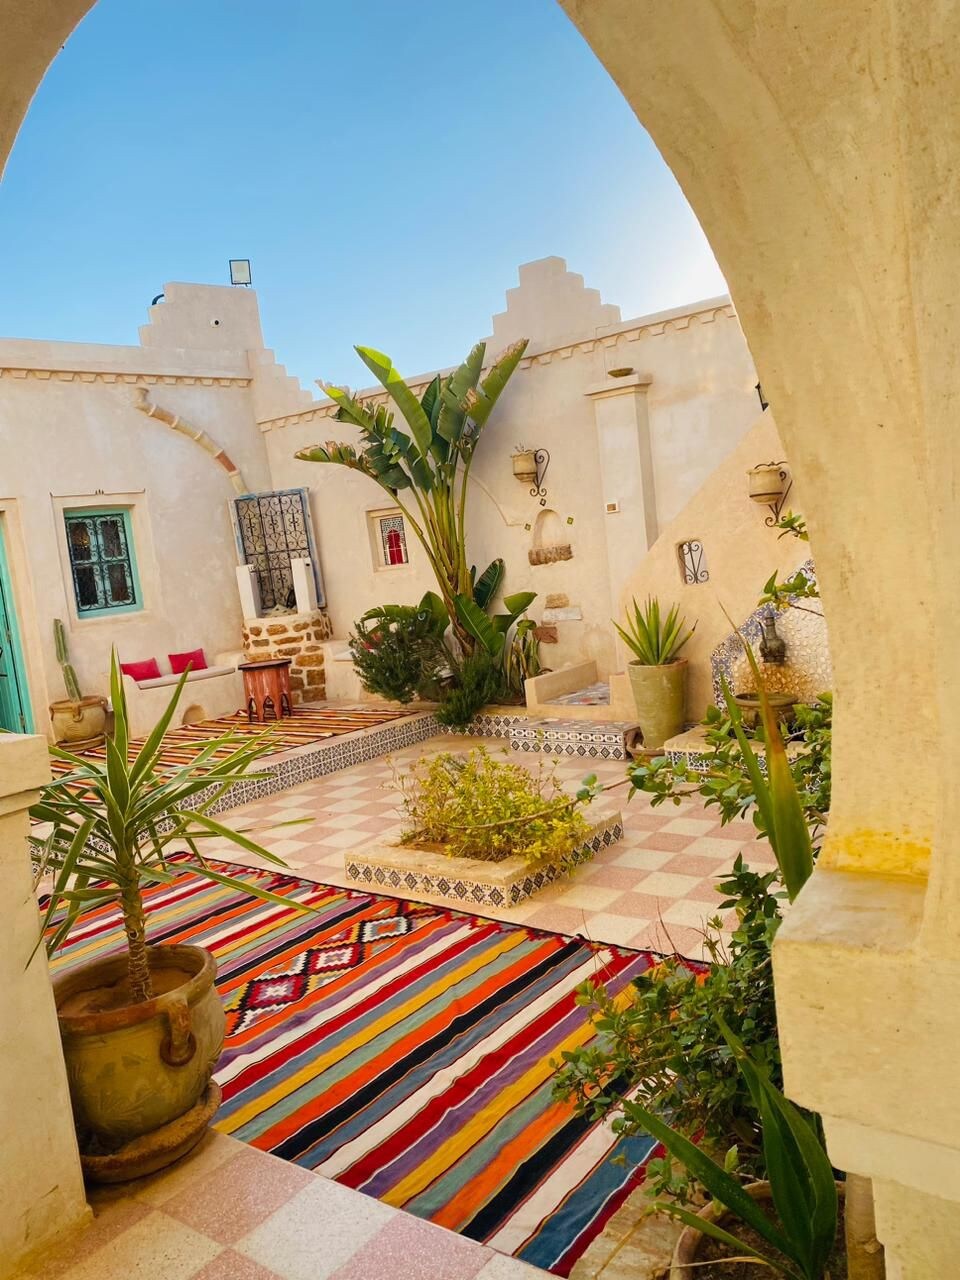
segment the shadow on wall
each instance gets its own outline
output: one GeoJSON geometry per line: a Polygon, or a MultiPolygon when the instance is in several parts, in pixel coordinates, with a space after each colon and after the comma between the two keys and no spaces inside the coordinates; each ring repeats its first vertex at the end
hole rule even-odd
{"type": "MultiPolygon", "coordinates": [[[[676,602],[690,624],[697,622],[697,630],[683,651],[690,664],[687,697],[687,719],[700,720],[714,699],[713,654],[732,636],[728,618],[752,618],[764,584],[774,571],[780,578],[794,573],[810,555],[808,545],[793,538],[779,536],[780,531],[764,524],[766,510],[750,500],[747,472],[760,461],[784,456],[771,410],[759,417],[732,454],[720,465],[682,511],[664,530],[630,579],[620,604],[622,614],[633,599],[657,596],[664,607],[676,602]],[[690,574],[678,554],[681,543],[699,543],[706,575],[690,574]]],[[[799,648],[825,655],[808,663],[817,694],[829,684],[825,622],[813,620],[820,629],[820,640],[807,636],[808,625],[791,619],[780,632],[790,646],[792,636],[799,648]],[[826,684],[819,679],[826,672],[826,684]]],[[[790,495],[790,508],[803,512],[803,493],[795,486],[790,495]]]]}

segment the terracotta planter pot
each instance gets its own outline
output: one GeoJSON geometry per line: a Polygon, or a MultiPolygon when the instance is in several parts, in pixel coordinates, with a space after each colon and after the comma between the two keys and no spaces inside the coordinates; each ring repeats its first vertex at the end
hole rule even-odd
{"type": "Polygon", "coordinates": [[[534,450],[524,450],[512,455],[513,474],[516,478],[524,483],[535,483],[537,476],[537,467],[534,450]]]}
{"type": "Polygon", "coordinates": [[[107,702],[102,696],[89,696],[78,700],[66,699],[53,702],[49,707],[55,738],[58,743],[69,743],[103,738],[105,733],[107,702]]]}
{"type": "MultiPolygon", "coordinates": [[[[677,1241],[672,1259],[669,1280],[693,1280],[703,1268],[693,1265],[701,1261],[700,1250],[706,1238],[701,1232],[691,1227],[685,1227],[677,1241]]],[[[736,1235],[737,1227],[735,1216],[714,1202],[710,1202],[696,1215],[706,1221],[717,1222],[736,1235]]],[[[760,1182],[747,1185],[744,1189],[752,1198],[762,1202],[772,1202],[769,1182],[760,1182]]],[[[845,1188],[843,1184],[838,1183],[837,1188],[842,1206],[845,1188]]]]}
{"type": "Polygon", "coordinates": [[[753,467],[748,471],[749,483],[749,497],[755,502],[762,505],[769,505],[776,502],[783,494],[785,484],[782,465],[772,464],[764,464],[753,467]]]}
{"type": "Polygon", "coordinates": [[[112,1151],[164,1128],[197,1106],[206,1091],[224,1042],[225,1016],[214,982],[217,966],[210,953],[199,947],[180,945],[147,948],[156,996],[146,1003],[124,1003],[122,992],[127,970],[126,954],[99,960],[56,978],[54,992],[76,1126],[82,1151],[112,1151]]]}
{"type": "Polygon", "coordinates": [[[681,732],[685,723],[685,704],[687,660],[682,658],[662,665],[645,665],[638,662],[629,662],[628,670],[645,750],[656,750],[662,747],[665,741],[681,732]]]}

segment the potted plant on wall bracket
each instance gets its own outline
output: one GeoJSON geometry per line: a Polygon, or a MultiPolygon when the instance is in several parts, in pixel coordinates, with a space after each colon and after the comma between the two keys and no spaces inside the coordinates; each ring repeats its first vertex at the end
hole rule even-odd
{"type": "Polygon", "coordinates": [[[625,629],[614,623],[616,630],[635,656],[628,668],[645,750],[657,750],[670,738],[681,732],[684,726],[687,660],[677,656],[697,627],[685,631],[685,620],[674,605],[664,617],[657,599],[649,597],[642,609],[634,598],[625,629]]]}
{"type": "Polygon", "coordinates": [[[103,696],[82,696],[75,670],[69,660],[65,629],[61,619],[54,619],[54,631],[56,655],[62,672],[67,698],[55,701],[49,707],[56,742],[73,746],[98,744],[104,736],[106,722],[107,702],[103,696]]]}
{"type": "Polygon", "coordinates": [[[126,945],[124,951],[80,965],[55,977],[54,991],[84,1174],[94,1181],[122,1181],[153,1172],[185,1154],[200,1138],[219,1103],[219,1088],[211,1077],[223,1044],[225,1017],[214,983],[216,964],[211,953],[195,945],[148,945],[143,890],[150,883],[172,883],[184,870],[266,900],[289,902],[252,883],[236,880],[207,864],[197,847],[204,838],[219,837],[282,867],[286,864],[242,833],[222,825],[209,814],[211,807],[235,781],[260,776],[246,770],[269,749],[263,738],[229,735],[208,741],[194,759],[169,772],[159,763],[164,734],[170,725],[188,675],[185,671],[164,714],[139,750],[130,759],[126,699],[115,651],[111,663],[111,692],[115,717],[114,736],[106,740],[106,760],[88,759],[51,747],[53,756],[73,767],[44,788],[30,815],[49,830],[31,837],[38,878],[54,877],[43,924],[50,954],[66,942],[82,911],[118,907],[126,945]]]}

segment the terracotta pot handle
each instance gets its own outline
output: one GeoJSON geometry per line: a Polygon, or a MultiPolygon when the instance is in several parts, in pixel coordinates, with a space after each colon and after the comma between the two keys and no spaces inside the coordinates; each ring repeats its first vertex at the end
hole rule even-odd
{"type": "Polygon", "coordinates": [[[188,1064],[194,1056],[197,1048],[196,1039],[191,1030],[189,1005],[185,997],[177,992],[171,992],[164,998],[162,1012],[166,1015],[168,1022],[168,1033],[161,1044],[160,1049],[161,1058],[170,1066],[178,1067],[188,1064]]]}

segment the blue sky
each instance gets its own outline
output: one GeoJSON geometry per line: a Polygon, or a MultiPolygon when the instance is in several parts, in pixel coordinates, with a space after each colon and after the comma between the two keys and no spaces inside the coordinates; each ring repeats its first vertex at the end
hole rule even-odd
{"type": "Polygon", "coordinates": [[[269,0],[100,0],[56,61],[37,94],[0,186],[0,335],[133,344],[151,298],[170,280],[226,283],[228,257],[250,257],[268,345],[306,383],[319,376],[355,384],[369,379],[351,350],[354,342],[380,346],[409,374],[454,363],[488,327],[522,261],[557,254],[629,317],[724,292],[723,280],[701,231],[672,176],[612,82],[554,0],[269,0]]]}

